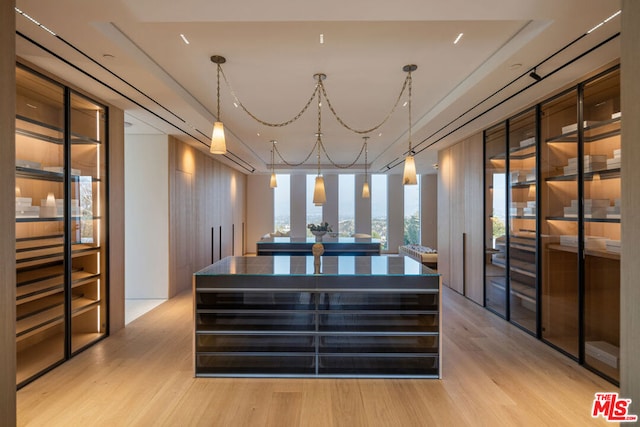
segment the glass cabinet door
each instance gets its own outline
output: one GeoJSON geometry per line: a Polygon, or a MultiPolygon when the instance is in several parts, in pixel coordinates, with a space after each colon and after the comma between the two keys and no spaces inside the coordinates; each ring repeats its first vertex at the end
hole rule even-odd
{"type": "Polygon", "coordinates": [[[65,358],[65,239],[64,204],[65,199],[64,178],[65,157],[64,148],[64,87],[17,67],[16,72],[17,93],[16,104],[16,269],[16,308],[17,384],[21,384],[65,358]]]}
{"type": "Polygon", "coordinates": [[[485,307],[505,318],[507,315],[507,306],[506,287],[507,283],[506,260],[506,244],[507,240],[506,229],[507,186],[506,167],[506,124],[501,124],[485,131],[484,139],[485,149],[485,254],[485,307]]]}
{"type": "Polygon", "coordinates": [[[16,334],[17,359],[16,384],[21,387],[107,334],[107,260],[106,243],[107,123],[106,108],[18,64],[16,68],[17,95],[16,104],[16,334]]]}
{"type": "Polygon", "coordinates": [[[509,155],[508,160],[509,182],[509,235],[508,244],[509,270],[510,320],[536,334],[537,292],[536,234],[537,205],[536,200],[536,162],[537,158],[536,141],[536,110],[532,109],[508,120],[509,139],[509,155]]]}
{"type": "Polygon", "coordinates": [[[620,207],[621,187],[620,172],[621,150],[620,131],[621,127],[619,69],[585,84],[583,92],[584,138],[584,172],[583,176],[584,206],[583,232],[584,236],[584,287],[585,291],[584,310],[584,355],[586,364],[615,380],[619,380],[620,276],[620,207]]]}
{"type": "Polygon", "coordinates": [[[106,333],[106,284],[105,276],[106,266],[105,243],[106,231],[105,227],[106,193],[104,185],[106,181],[106,154],[105,150],[106,132],[106,112],[105,108],[72,91],[70,96],[71,112],[70,122],[71,130],[71,144],[70,197],[72,258],[71,267],[71,352],[80,350],[106,333]]]}
{"type": "Polygon", "coordinates": [[[541,308],[542,338],[577,359],[579,355],[579,263],[578,216],[580,212],[578,196],[578,159],[577,90],[571,90],[541,105],[541,109],[540,190],[539,198],[541,206],[541,252],[542,257],[541,308]]]}

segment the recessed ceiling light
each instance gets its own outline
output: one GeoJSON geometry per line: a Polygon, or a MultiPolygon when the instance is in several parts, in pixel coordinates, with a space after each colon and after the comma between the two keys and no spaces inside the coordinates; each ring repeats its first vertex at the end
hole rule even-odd
{"type": "Polygon", "coordinates": [[[379,133],[378,136],[381,137],[382,135],[382,133],[379,133]]]}
{"type": "Polygon", "coordinates": [[[513,63],[515,64],[511,64],[509,67],[510,70],[516,70],[522,67],[522,64],[520,63],[513,63]]]}
{"type": "Polygon", "coordinates": [[[236,108],[240,107],[239,106],[237,102],[233,102],[234,107],[236,108]]]}
{"type": "Polygon", "coordinates": [[[459,33],[454,42],[454,44],[457,44],[461,39],[463,35],[463,33],[459,33]]]}
{"type": "Polygon", "coordinates": [[[38,107],[32,104],[29,103],[25,104],[29,107],[33,109],[37,109],[38,107]]]}
{"type": "Polygon", "coordinates": [[[123,125],[124,125],[125,128],[128,128],[134,125],[130,122],[125,121],[123,125]]]}
{"type": "Polygon", "coordinates": [[[258,131],[257,136],[260,136],[260,133],[258,131]]]}
{"type": "Polygon", "coordinates": [[[324,44],[324,35],[322,32],[319,36],[319,40],[320,44],[324,44]]]}
{"type": "Polygon", "coordinates": [[[408,101],[406,101],[403,103],[403,107],[406,107],[408,105],[408,101]]]}
{"type": "Polygon", "coordinates": [[[115,59],[115,56],[111,54],[107,53],[106,53],[102,55],[103,58],[108,60],[115,59]]]}
{"type": "Polygon", "coordinates": [[[189,45],[190,43],[189,41],[184,34],[180,34],[180,36],[185,44],[189,45]]]}

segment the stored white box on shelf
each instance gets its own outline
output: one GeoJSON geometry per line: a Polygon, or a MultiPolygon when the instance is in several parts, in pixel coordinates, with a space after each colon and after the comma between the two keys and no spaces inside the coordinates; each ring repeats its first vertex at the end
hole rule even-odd
{"type": "Polygon", "coordinates": [[[563,246],[571,246],[576,247],[578,242],[578,236],[574,235],[561,235],[560,238],[560,244],[563,246]]]}
{"type": "MultiPolygon", "coordinates": [[[[575,123],[562,127],[562,133],[564,134],[577,131],[578,125],[578,123],[575,123]]],[[[595,122],[589,121],[584,121],[583,124],[583,128],[586,128],[595,122]]]]}

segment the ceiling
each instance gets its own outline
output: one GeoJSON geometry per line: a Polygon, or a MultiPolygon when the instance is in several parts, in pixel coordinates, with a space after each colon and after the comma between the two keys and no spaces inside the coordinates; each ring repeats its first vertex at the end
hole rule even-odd
{"type": "MultiPolygon", "coordinates": [[[[369,134],[368,166],[372,172],[401,173],[409,138],[409,117],[406,94],[389,117],[406,77],[403,65],[418,65],[412,76],[412,139],[419,173],[433,173],[438,150],[479,131],[619,58],[620,16],[615,17],[591,33],[586,32],[619,10],[619,1],[585,0],[450,0],[446,2],[430,0],[365,0],[311,2],[281,0],[224,2],[205,0],[112,0],[108,1],[60,0],[52,2],[17,0],[17,52],[20,57],[125,110],[126,134],[171,134],[206,152],[216,113],[216,65],[209,60],[213,54],[227,58],[222,68],[235,95],[252,114],[265,122],[284,122],[296,116],[314,93],[317,73],[325,73],[324,87],[336,114],[351,128],[362,130],[377,126],[388,116],[383,125],[369,134]],[[25,13],[53,32],[55,37],[25,17],[25,13]],[[528,75],[534,67],[543,79],[538,82],[528,75]]],[[[272,139],[286,163],[298,163],[310,156],[302,167],[290,168],[276,156],[276,170],[311,171],[316,169],[315,143],[318,124],[318,103],[313,101],[306,112],[290,126],[274,127],[262,125],[234,105],[234,97],[223,78],[220,84],[220,116],[225,125],[229,153],[219,160],[245,173],[268,173],[272,139]]],[[[348,172],[362,171],[365,157],[359,157],[364,135],[349,131],[334,118],[326,102],[321,103],[322,140],[331,161],[321,155],[322,170],[336,169],[333,165],[356,164],[348,172]]]]}

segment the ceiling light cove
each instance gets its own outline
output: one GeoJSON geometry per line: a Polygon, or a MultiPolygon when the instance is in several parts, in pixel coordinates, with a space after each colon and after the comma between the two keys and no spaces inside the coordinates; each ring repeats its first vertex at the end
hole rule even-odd
{"type": "Polygon", "coordinates": [[[463,37],[463,33],[459,33],[454,41],[454,44],[458,44],[462,38],[463,37]]]}

